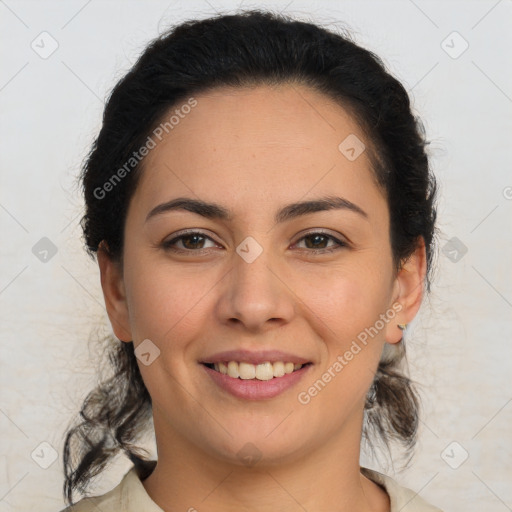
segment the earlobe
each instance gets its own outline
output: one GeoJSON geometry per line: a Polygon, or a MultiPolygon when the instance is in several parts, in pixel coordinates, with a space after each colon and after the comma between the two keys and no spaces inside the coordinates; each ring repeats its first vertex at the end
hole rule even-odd
{"type": "Polygon", "coordinates": [[[123,277],[119,264],[111,258],[105,240],[98,245],[97,257],[101,278],[101,284],[107,311],[114,333],[119,340],[128,342],[132,341],[129,320],[129,314],[126,297],[123,277]]]}
{"type": "Polygon", "coordinates": [[[417,248],[412,255],[404,262],[395,280],[394,286],[398,291],[395,295],[393,303],[400,303],[401,309],[392,322],[389,322],[386,328],[386,341],[389,343],[397,343],[402,339],[403,333],[403,326],[411,323],[418,311],[422,303],[426,273],[426,251],[423,237],[419,236],[417,248]]]}

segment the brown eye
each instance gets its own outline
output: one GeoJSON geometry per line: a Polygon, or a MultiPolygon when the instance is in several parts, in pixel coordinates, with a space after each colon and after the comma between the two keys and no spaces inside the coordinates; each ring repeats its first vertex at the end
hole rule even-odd
{"type": "Polygon", "coordinates": [[[205,249],[204,245],[207,240],[214,242],[211,238],[199,232],[188,232],[190,233],[183,234],[168,241],[163,242],[162,246],[167,250],[172,250],[180,252],[191,252],[200,250],[205,249]],[[181,243],[181,248],[176,244],[181,243]]]}
{"type": "Polygon", "coordinates": [[[319,252],[332,252],[341,248],[347,246],[347,244],[339,240],[333,236],[322,232],[312,232],[314,233],[309,233],[301,238],[298,242],[305,241],[306,249],[311,249],[315,250],[319,252]],[[328,246],[329,241],[334,241],[334,245],[328,246]]]}

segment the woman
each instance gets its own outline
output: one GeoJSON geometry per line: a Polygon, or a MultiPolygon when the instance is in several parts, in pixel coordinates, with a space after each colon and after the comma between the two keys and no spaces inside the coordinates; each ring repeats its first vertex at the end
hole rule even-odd
{"type": "Polygon", "coordinates": [[[439,511],[386,475],[359,466],[361,440],[401,441],[409,454],[416,440],[419,402],[412,383],[405,374],[404,329],[415,317],[427,289],[435,247],[436,183],[430,169],[420,122],[412,114],[406,90],[385,69],[379,58],[342,36],[313,25],[260,10],[184,23],[153,42],[114,89],[105,108],[103,126],[81,174],[87,210],[82,221],[88,252],[97,255],[106,306],[116,339],[111,341],[111,359],[115,372],[86,398],[81,414],[83,420],[67,433],[64,454],[66,500],[71,506],[73,491],[85,492],[88,482],[122,449],[135,464],[118,486],[103,496],[85,498],[66,511],[221,511],[439,511]],[[150,461],[134,444],[153,419],[159,460],[150,461]]]}

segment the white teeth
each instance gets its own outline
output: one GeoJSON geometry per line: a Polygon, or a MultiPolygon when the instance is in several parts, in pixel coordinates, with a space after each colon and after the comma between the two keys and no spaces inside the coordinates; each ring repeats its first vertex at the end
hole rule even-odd
{"type": "Polygon", "coordinates": [[[238,364],[239,375],[241,379],[247,380],[250,379],[254,379],[257,375],[257,370],[255,366],[251,364],[245,363],[244,364],[243,362],[238,364]]]}
{"type": "Polygon", "coordinates": [[[285,375],[285,366],[283,362],[275,362],[273,365],[273,373],[274,377],[281,377],[285,375]]]}
{"type": "Polygon", "coordinates": [[[273,378],[273,367],[272,363],[268,362],[262,364],[258,364],[256,367],[256,373],[255,375],[258,380],[269,380],[273,378]]]}
{"type": "Polygon", "coordinates": [[[227,364],[222,362],[216,363],[214,365],[214,369],[222,374],[227,375],[233,378],[239,378],[245,380],[250,380],[255,379],[264,381],[283,376],[301,368],[303,364],[295,364],[291,362],[283,362],[279,361],[274,363],[267,362],[256,365],[244,362],[229,361],[227,364]]]}
{"type": "Polygon", "coordinates": [[[233,378],[238,378],[239,376],[239,372],[238,367],[239,367],[238,363],[234,361],[230,361],[228,364],[228,373],[227,371],[228,376],[232,377],[233,378]]]}

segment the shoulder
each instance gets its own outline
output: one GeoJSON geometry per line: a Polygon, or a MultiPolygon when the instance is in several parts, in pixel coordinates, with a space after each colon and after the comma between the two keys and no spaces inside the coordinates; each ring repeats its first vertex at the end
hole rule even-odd
{"type": "Polygon", "coordinates": [[[361,468],[361,473],[366,477],[378,484],[385,489],[390,498],[390,512],[443,512],[442,510],[430,504],[420,497],[418,493],[400,485],[392,478],[376,471],[365,468],[361,468]]]}
{"type": "Polygon", "coordinates": [[[134,467],[132,467],[124,476],[120,483],[110,491],[100,496],[90,497],[83,498],[75,504],[68,507],[59,512],[140,512],[141,509],[147,512],[163,512],[150,498],[146,492],[141,481],[141,470],[134,467]]]}
{"type": "Polygon", "coordinates": [[[124,478],[123,481],[110,491],[100,496],[83,498],[75,504],[64,509],[59,512],[97,512],[100,510],[103,512],[124,512],[122,494],[124,478]]]}

